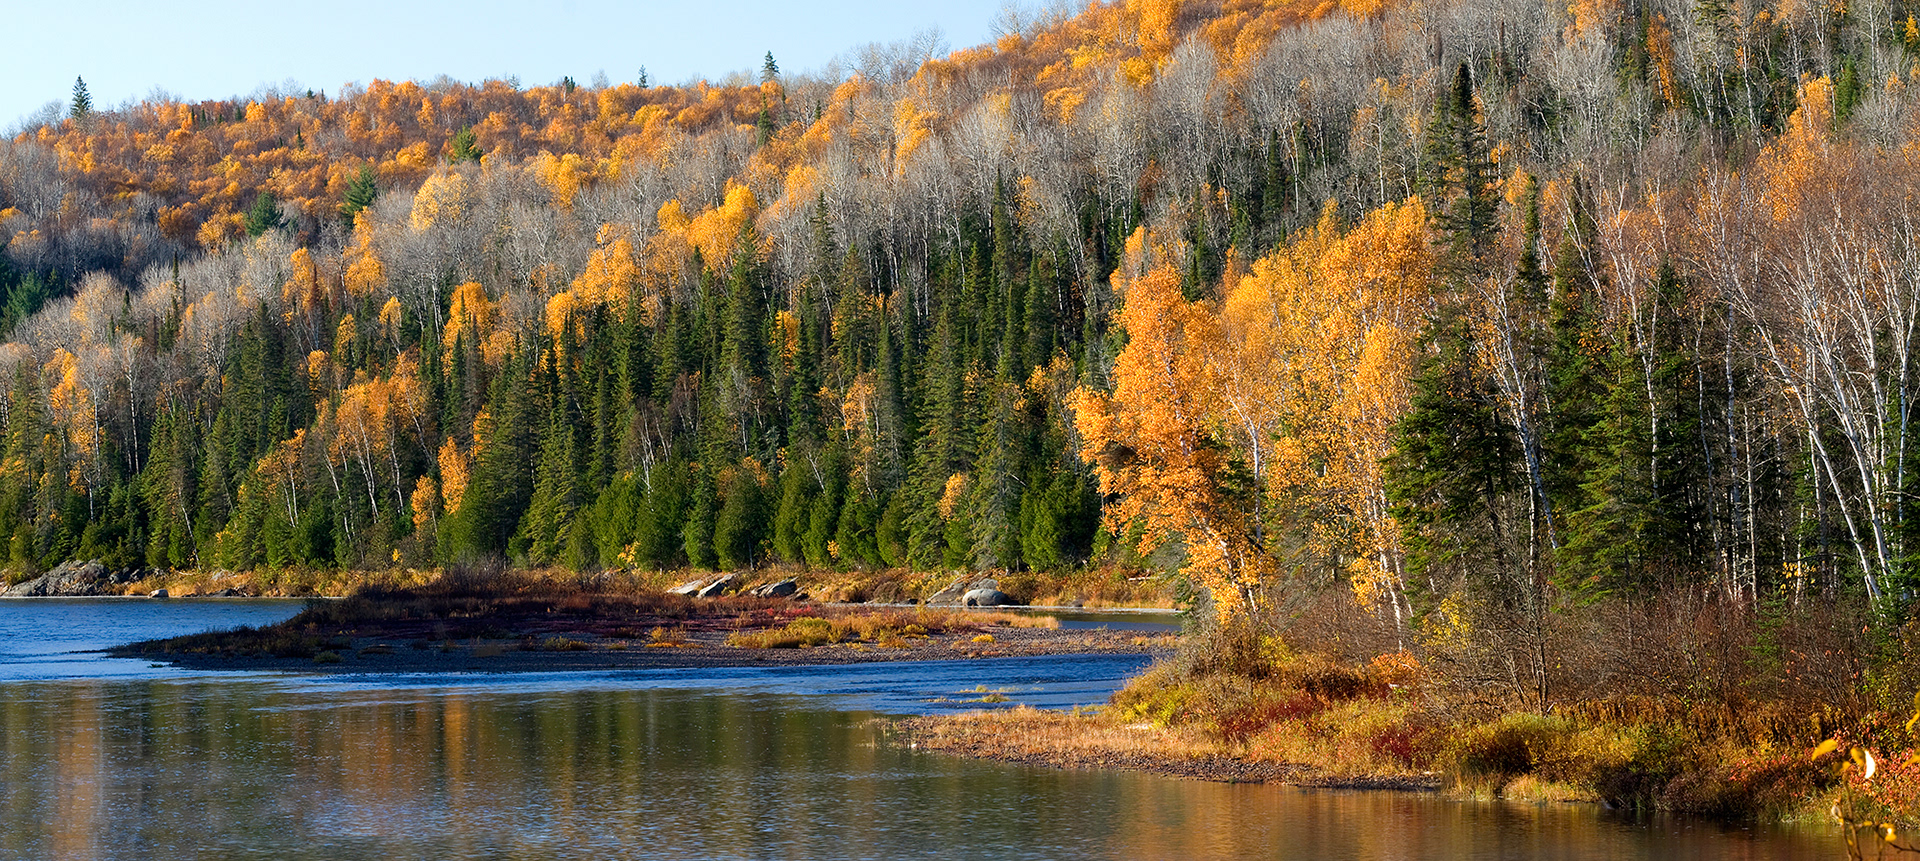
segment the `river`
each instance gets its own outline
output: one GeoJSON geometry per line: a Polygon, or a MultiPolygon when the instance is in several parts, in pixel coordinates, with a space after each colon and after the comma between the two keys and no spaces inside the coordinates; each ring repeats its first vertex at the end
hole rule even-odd
{"type": "MultiPolygon", "coordinates": [[[[1829,831],[1741,830],[1671,818],[1627,819],[1587,806],[1448,801],[1427,794],[1322,791],[1184,781],[1123,772],[1067,771],[970,761],[904,749],[889,740],[882,716],[978,707],[979,687],[1043,708],[1100,702],[1145,659],[1107,656],[880,664],[845,667],[432,676],[233,674],[185,671],[83,651],[137,639],[276,621],[300,608],[291,601],[0,600],[0,859],[457,859],[716,858],[1806,859],[1835,857],[1840,846],[1829,831]]],[[[1161,624],[1154,618],[1086,616],[1073,624],[1161,624]]]]}

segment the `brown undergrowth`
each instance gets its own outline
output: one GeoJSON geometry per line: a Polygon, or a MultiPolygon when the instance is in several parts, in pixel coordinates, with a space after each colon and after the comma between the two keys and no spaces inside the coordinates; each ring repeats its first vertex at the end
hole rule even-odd
{"type": "MultiPolygon", "coordinates": [[[[208,569],[186,570],[151,570],[117,588],[125,595],[141,595],[164,588],[176,597],[214,594],[227,590],[262,597],[348,596],[362,590],[405,590],[431,588],[445,578],[512,576],[548,587],[603,593],[664,591],[685,581],[714,575],[688,570],[615,569],[586,573],[558,569],[510,570],[499,564],[453,566],[445,569],[334,570],[298,568],[264,568],[235,572],[208,569]]],[[[1026,604],[1039,606],[1130,607],[1170,608],[1174,605],[1173,586],[1165,579],[1116,565],[1042,571],[1004,572],[994,575],[1001,589],[1026,604]]],[[[953,582],[978,578],[946,571],[918,572],[900,568],[837,570],[776,566],[756,572],[750,579],[754,584],[793,577],[810,599],[832,603],[910,603],[922,601],[953,582]]]]}
{"type": "MultiPolygon", "coordinates": [[[[1188,636],[1177,653],[1135,679],[1095,713],[1070,715],[1015,712],[918,719],[905,728],[921,747],[1063,765],[1116,765],[1200,776],[1258,773],[1289,782],[1339,785],[1444,786],[1459,795],[1537,801],[1600,801],[1620,807],[1681,812],[1729,820],[1820,818],[1841,789],[1842,774],[1808,754],[1829,735],[1876,739],[1888,750],[1912,747],[1904,721],[1911,683],[1879,683],[1897,694],[1873,695],[1874,680],[1911,661],[1875,659],[1858,614],[1806,606],[1789,613],[1721,605],[1710,596],[1676,595],[1631,604],[1602,601],[1536,621],[1530,630],[1486,607],[1454,607],[1404,631],[1334,601],[1304,601],[1290,626],[1240,627],[1188,636]]],[[[1876,809],[1913,808],[1902,787],[1920,786],[1920,767],[1885,757],[1876,809]]]]}

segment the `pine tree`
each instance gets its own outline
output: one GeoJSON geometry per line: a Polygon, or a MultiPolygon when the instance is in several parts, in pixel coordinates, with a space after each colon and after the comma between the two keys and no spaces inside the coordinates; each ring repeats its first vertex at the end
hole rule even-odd
{"type": "Polygon", "coordinates": [[[681,533],[684,555],[688,564],[696,568],[711,569],[717,565],[714,542],[718,499],[710,474],[703,469],[692,477],[691,502],[681,533]]]}
{"type": "Polygon", "coordinates": [[[574,423],[569,421],[566,409],[549,409],[547,427],[541,439],[533,489],[528,509],[519,526],[519,540],[527,549],[527,559],[535,565],[550,564],[562,556],[571,537],[571,529],[581,499],[580,478],[574,423]]]}
{"type": "Polygon", "coordinates": [[[339,211],[342,218],[348,227],[352,226],[357,215],[374,201],[378,195],[375,172],[371,163],[362,166],[349,182],[339,211]]]}
{"type": "Polygon", "coordinates": [[[87,87],[82,77],[76,76],[73,88],[70,106],[72,117],[76,120],[86,120],[93,111],[93,104],[87,87]]]}
{"type": "Polygon", "coordinates": [[[249,236],[258,236],[269,230],[280,228],[283,224],[277,200],[271,192],[263,190],[258,193],[246,217],[245,227],[249,236]]]}
{"type": "Polygon", "coordinates": [[[805,547],[803,541],[806,534],[814,497],[813,487],[815,483],[812,474],[800,464],[789,462],[788,468],[783,472],[780,482],[780,494],[774,517],[772,546],[776,557],[791,564],[805,561],[805,547]]]}
{"type": "Polygon", "coordinates": [[[763,558],[768,514],[764,488],[756,471],[749,463],[734,467],[713,526],[713,547],[717,563],[724,570],[751,569],[763,558]]]}
{"type": "Polygon", "coordinates": [[[1499,398],[1480,361],[1466,296],[1468,284],[1486,276],[1495,231],[1497,210],[1488,155],[1469,68],[1462,63],[1439,101],[1424,142],[1424,178],[1440,253],[1438,306],[1421,335],[1422,350],[1410,411],[1396,426],[1394,452],[1385,465],[1386,490],[1404,537],[1409,586],[1418,589],[1443,572],[1475,571],[1499,578],[1509,567],[1507,495],[1525,485],[1514,473],[1522,453],[1510,427],[1501,420],[1499,398]]]}
{"type": "Polygon", "coordinates": [[[479,162],[483,155],[482,151],[478,148],[476,134],[471,124],[463,127],[450,137],[446,145],[448,164],[457,164],[468,162],[479,162]]]}

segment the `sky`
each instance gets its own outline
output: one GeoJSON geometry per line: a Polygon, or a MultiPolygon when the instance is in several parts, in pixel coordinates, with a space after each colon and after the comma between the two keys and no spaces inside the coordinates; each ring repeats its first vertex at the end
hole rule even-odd
{"type": "Polygon", "coordinates": [[[613,83],[634,81],[643,65],[652,84],[670,84],[758,69],[769,50],[785,73],[812,71],[864,44],[904,41],[935,27],[954,50],[987,42],[1006,0],[840,0],[685,0],[678,2],[593,0],[421,2],[406,0],[333,0],[322,4],[221,0],[161,3],[150,0],[78,0],[74,3],[24,2],[7,11],[8,45],[0,54],[0,129],[11,130],[51,100],[68,105],[76,76],[84,78],[96,110],[146,98],[158,89],[190,101],[245,96],[265,85],[337,92],[346,82],[432,80],[442,75],[467,83],[515,75],[525,85],[554,83],[566,75],[585,85],[600,71],[613,83]]]}

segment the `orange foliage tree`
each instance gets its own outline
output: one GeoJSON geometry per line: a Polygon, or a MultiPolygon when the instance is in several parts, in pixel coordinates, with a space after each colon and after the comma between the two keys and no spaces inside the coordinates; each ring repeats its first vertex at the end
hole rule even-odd
{"type": "Polygon", "coordinates": [[[1363,601],[1382,604],[1404,621],[1398,530],[1388,512],[1380,463],[1391,447],[1391,429],[1409,407],[1413,343],[1428,308],[1429,254],[1425,210],[1417,201],[1383,207],[1343,234],[1330,207],[1318,226],[1231,284],[1221,302],[1184,300],[1178,270],[1167,263],[1180,255],[1136,231],[1114,285],[1125,301],[1118,317],[1130,340],[1115,361],[1111,394],[1080,389],[1071,400],[1085,455],[1093,461],[1104,492],[1121,498],[1109,512],[1116,526],[1138,525],[1142,553],[1178,541],[1187,551],[1182,571],[1212,592],[1222,622],[1259,610],[1264,588],[1277,575],[1328,560],[1339,566],[1363,601]]]}

